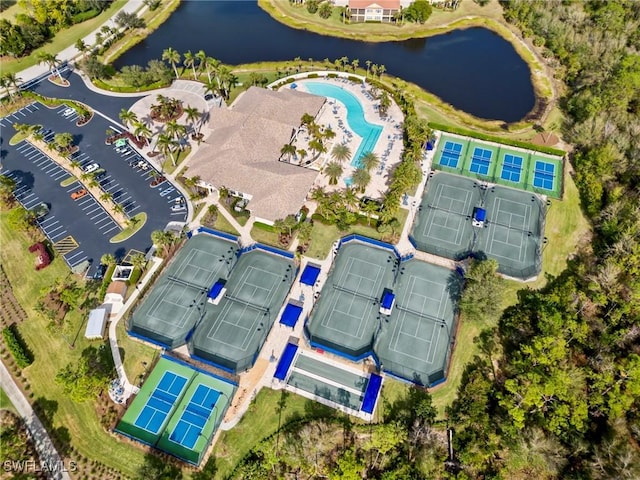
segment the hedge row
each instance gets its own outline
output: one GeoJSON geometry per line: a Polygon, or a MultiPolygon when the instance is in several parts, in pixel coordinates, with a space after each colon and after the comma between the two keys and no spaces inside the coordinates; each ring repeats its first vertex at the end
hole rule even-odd
{"type": "Polygon", "coordinates": [[[479,139],[522,148],[552,155],[563,157],[567,154],[562,150],[538,145],[516,140],[501,138],[457,127],[437,123],[433,122],[429,122],[429,127],[435,130],[440,130],[445,132],[457,134],[479,139]]]}
{"type": "Polygon", "coordinates": [[[19,337],[19,334],[15,330],[13,326],[3,328],[2,333],[5,344],[12,354],[16,363],[20,368],[24,368],[30,365],[33,361],[32,355],[28,350],[19,337]]]}

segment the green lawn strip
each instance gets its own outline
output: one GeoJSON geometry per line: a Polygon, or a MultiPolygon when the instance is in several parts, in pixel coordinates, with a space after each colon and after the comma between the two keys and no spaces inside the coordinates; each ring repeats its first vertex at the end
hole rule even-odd
{"type": "Polygon", "coordinates": [[[146,212],[142,212],[137,214],[133,217],[131,219],[134,223],[129,226],[114,236],[110,239],[110,243],[119,243],[124,241],[130,238],[136,233],[145,225],[147,220],[147,216],[146,212]]]}
{"type": "MultiPolygon", "coordinates": [[[[215,479],[226,479],[240,460],[261,440],[275,433],[278,427],[278,404],[281,399],[281,392],[263,388],[260,392],[239,424],[231,430],[222,433],[213,450],[213,454],[216,458],[216,464],[218,468],[215,479]]],[[[286,392],[285,406],[281,415],[281,424],[285,425],[293,420],[309,416],[314,411],[321,411],[324,407],[303,397],[286,392]]]]}
{"type": "Polygon", "coordinates": [[[246,225],[249,219],[250,214],[247,210],[243,210],[240,212],[236,212],[233,207],[235,203],[234,201],[231,205],[227,205],[226,201],[221,201],[220,204],[225,210],[231,214],[238,223],[242,226],[246,225]]]}
{"type": "Polygon", "coordinates": [[[67,187],[79,180],[75,176],[71,175],[60,182],[60,186],[63,187],[67,187]]]}
{"type": "Polygon", "coordinates": [[[9,145],[13,146],[16,145],[27,138],[27,137],[31,134],[22,132],[19,132],[14,135],[13,135],[9,141],[9,145]]]}
{"type": "Polygon", "coordinates": [[[91,19],[61,31],[57,33],[53,39],[34,51],[30,55],[18,59],[4,60],[1,63],[1,68],[3,73],[16,73],[22,70],[30,67],[38,63],[38,53],[45,52],[53,54],[57,54],[69,46],[74,45],[77,40],[85,37],[98,28],[110,18],[127,3],[127,0],[115,0],[110,7],[97,16],[91,19]]]}
{"type": "Polygon", "coordinates": [[[8,410],[14,413],[14,414],[18,414],[16,409],[9,398],[4,389],[0,388],[0,409],[8,410]]]}
{"type": "Polygon", "coordinates": [[[183,161],[191,152],[191,147],[187,146],[184,150],[179,150],[175,158],[175,166],[169,155],[167,157],[162,166],[163,173],[170,174],[174,173],[183,161]]]}
{"type": "Polygon", "coordinates": [[[238,236],[239,232],[235,228],[226,218],[223,214],[218,214],[216,218],[216,223],[215,221],[214,229],[234,235],[238,236]]]}
{"type": "Polygon", "coordinates": [[[196,218],[200,212],[201,212],[204,207],[206,203],[207,202],[199,202],[193,206],[193,217],[191,218],[196,218]]]}
{"type": "Polygon", "coordinates": [[[116,328],[117,338],[124,369],[130,382],[135,385],[139,384],[142,375],[151,364],[155,357],[159,354],[159,350],[134,339],[129,336],[126,331],[125,321],[121,321],[116,328]],[[147,367],[142,363],[146,362],[147,367]]]}
{"type": "Polygon", "coordinates": [[[250,233],[252,238],[257,242],[273,246],[280,248],[285,248],[281,245],[280,245],[278,233],[266,230],[254,224],[252,228],[250,233]]]}
{"type": "MultiPolygon", "coordinates": [[[[32,242],[21,233],[8,228],[6,220],[7,212],[0,212],[0,219],[0,260],[7,266],[6,271],[13,288],[14,294],[27,313],[29,319],[19,325],[19,330],[25,341],[34,354],[34,363],[22,372],[30,384],[34,400],[41,397],[58,404],[53,419],[53,428],[64,428],[68,430],[73,445],[85,456],[121,471],[128,476],[135,477],[138,468],[143,462],[144,452],[119,441],[107,433],[100,424],[92,402],[74,403],[53,380],[60,369],[79,358],[82,352],[89,344],[83,334],[87,315],[74,310],[68,314],[71,327],[66,334],[67,340],[59,333],[51,331],[47,328],[49,321],[40,316],[34,308],[43,291],[50,290],[56,280],[63,280],[71,275],[68,268],[61,258],[56,257],[50,266],[40,271],[33,270],[33,263],[28,247],[32,242]],[[67,342],[77,335],[75,348],[71,350],[67,342]]],[[[84,283],[78,278],[78,284],[84,283]]]]}

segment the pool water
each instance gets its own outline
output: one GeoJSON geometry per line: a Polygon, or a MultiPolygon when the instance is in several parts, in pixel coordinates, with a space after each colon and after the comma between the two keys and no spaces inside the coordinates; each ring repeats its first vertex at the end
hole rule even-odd
{"type": "MultiPolygon", "coordinates": [[[[356,168],[360,167],[360,158],[366,153],[373,151],[376,144],[382,131],[382,126],[373,124],[367,122],[364,116],[364,111],[361,103],[352,93],[338,86],[319,82],[305,82],[304,85],[309,93],[316,95],[332,98],[344,104],[347,110],[347,121],[351,130],[363,139],[355,153],[350,165],[356,168]]],[[[341,132],[334,129],[338,135],[341,132]]]]}

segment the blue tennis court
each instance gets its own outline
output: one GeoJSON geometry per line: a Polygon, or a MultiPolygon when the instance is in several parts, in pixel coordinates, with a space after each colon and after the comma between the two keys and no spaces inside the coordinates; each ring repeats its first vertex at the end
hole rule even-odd
{"type": "Polygon", "coordinates": [[[440,165],[452,168],[457,168],[458,164],[461,155],[463,144],[450,141],[446,141],[444,145],[439,163],[440,165]]]}
{"type": "Polygon", "coordinates": [[[536,161],[535,166],[533,183],[534,187],[541,188],[548,190],[553,190],[555,174],[555,166],[553,163],[549,163],[541,161],[536,161]]]}
{"type": "Polygon", "coordinates": [[[503,164],[502,166],[501,179],[517,183],[520,182],[521,173],[523,162],[523,157],[518,156],[510,154],[505,154],[503,164]]]}
{"type": "Polygon", "coordinates": [[[212,412],[221,393],[204,385],[200,384],[196,389],[170,436],[170,440],[187,448],[192,449],[196,443],[212,412]]]}
{"type": "Polygon", "coordinates": [[[134,425],[138,427],[154,434],[158,433],[187,382],[186,378],[166,370],[158,385],[151,394],[135,421],[134,425]]]}
{"type": "Polygon", "coordinates": [[[493,153],[491,150],[485,149],[479,147],[475,147],[472,158],[470,168],[470,172],[484,175],[488,175],[491,160],[493,153]]]}

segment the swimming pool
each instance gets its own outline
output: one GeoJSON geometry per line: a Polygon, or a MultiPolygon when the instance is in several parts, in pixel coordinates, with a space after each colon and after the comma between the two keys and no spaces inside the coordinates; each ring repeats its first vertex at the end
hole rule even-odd
{"type": "Polygon", "coordinates": [[[360,165],[360,158],[366,153],[373,151],[375,146],[382,131],[382,126],[369,123],[365,119],[362,105],[358,99],[350,92],[340,87],[326,83],[316,82],[305,82],[304,85],[309,92],[315,95],[323,96],[333,98],[345,105],[347,110],[347,121],[351,129],[363,139],[355,153],[351,162],[351,166],[358,168],[360,165]]]}

